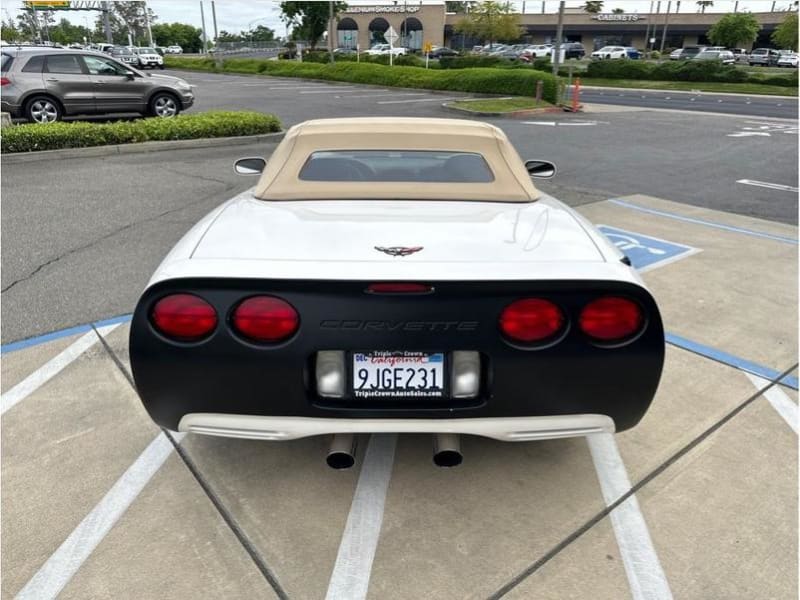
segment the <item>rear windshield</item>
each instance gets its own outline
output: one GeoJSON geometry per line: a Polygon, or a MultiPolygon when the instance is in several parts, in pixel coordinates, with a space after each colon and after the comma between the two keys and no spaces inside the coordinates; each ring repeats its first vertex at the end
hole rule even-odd
{"type": "Polygon", "coordinates": [[[320,151],[312,153],[300,171],[299,179],[309,181],[341,181],[483,183],[494,181],[494,176],[484,158],[476,153],[440,151],[378,150],[343,150],[339,151],[320,151]]]}
{"type": "Polygon", "coordinates": [[[129,55],[133,53],[127,48],[123,47],[114,47],[116,48],[112,48],[111,53],[114,55],[129,55]]]}

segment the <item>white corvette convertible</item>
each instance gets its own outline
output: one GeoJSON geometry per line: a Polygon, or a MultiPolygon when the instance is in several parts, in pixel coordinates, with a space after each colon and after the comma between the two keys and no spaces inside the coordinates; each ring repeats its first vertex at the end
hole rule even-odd
{"type": "Polygon", "coordinates": [[[237,172],[260,174],[257,185],[214,210],[185,235],[154,273],[135,310],[130,335],[131,362],[138,392],[155,423],[172,430],[255,439],[284,440],[320,434],[335,434],[328,462],[335,467],[352,466],[354,434],[373,432],[428,432],[434,434],[436,464],[453,466],[461,461],[457,434],[474,434],[512,442],[621,431],[640,421],[656,393],[664,358],[664,333],[657,304],[623,254],[579,214],[533,187],[532,178],[553,176],[556,167],[545,161],[522,161],[502,131],[486,123],[445,119],[364,118],[308,121],[290,129],[267,163],[258,157],[237,161],[237,172]]]}

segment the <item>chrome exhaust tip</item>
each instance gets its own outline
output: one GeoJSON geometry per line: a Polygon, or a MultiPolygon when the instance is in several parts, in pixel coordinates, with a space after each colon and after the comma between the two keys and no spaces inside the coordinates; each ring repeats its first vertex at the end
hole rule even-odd
{"type": "Polygon", "coordinates": [[[355,462],[356,440],[354,434],[335,434],[331,443],[326,460],[329,467],[336,470],[352,468],[355,462]]]}
{"type": "Polygon", "coordinates": [[[433,461],[436,466],[449,468],[457,466],[461,464],[463,460],[463,456],[460,450],[460,436],[456,434],[439,433],[434,435],[434,448],[433,461]]]}

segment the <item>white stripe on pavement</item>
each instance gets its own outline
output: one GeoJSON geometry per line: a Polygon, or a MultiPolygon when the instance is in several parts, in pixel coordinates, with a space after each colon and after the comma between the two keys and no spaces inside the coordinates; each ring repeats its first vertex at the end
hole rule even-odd
{"type": "MultiPolygon", "coordinates": [[[[667,600],[672,598],[668,582],[661,566],[635,495],[631,495],[610,513],[610,518],[622,559],[633,600],[667,600]]],[[[613,435],[608,433],[600,433],[587,435],[587,440],[606,506],[610,505],[631,489],[631,485],[613,435]]]]}
{"type": "Polygon", "coordinates": [[[402,103],[425,102],[440,101],[442,102],[452,100],[465,99],[467,98],[447,97],[440,98],[418,99],[406,100],[380,101],[376,104],[393,104],[402,103]]]}
{"type": "Polygon", "coordinates": [[[788,185],[778,184],[747,179],[739,179],[737,183],[754,186],[762,187],[781,191],[796,192],[800,191],[797,187],[793,187],[788,185]]]}
{"type": "MultiPolygon", "coordinates": [[[[31,374],[22,381],[0,396],[0,414],[3,414],[35,391],[55,376],[87,350],[100,340],[93,329],[85,334],[53,358],[31,374]]],[[[97,328],[101,334],[108,334],[120,325],[118,323],[97,328]]]]}
{"type": "MultiPolygon", "coordinates": [[[[380,97],[384,97],[388,96],[397,98],[411,96],[415,96],[428,95],[425,93],[388,93],[384,94],[366,94],[360,95],[348,96],[348,98],[361,98],[380,97]]],[[[356,91],[362,91],[360,90],[353,90],[356,91]]]]}
{"type": "MultiPolygon", "coordinates": [[[[777,412],[793,430],[798,435],[798,426],[800,419],[800,413],[798,407],[784,391],[776,384],[763,394],[777,412]]],[[[767,380],[749,373],[744,373],[759,391],[771,383],[767,380]]]]}
{"type": "Polygon", "coordinates": [[[366,453],[332,574],[325,600],[363,600],[367,594],[373,560],[375,555],[381,528],[387,491],[391,475],[397,438],[397,434],[372,434],[366,453]]]}
{"type": "MultiPolygon", "coordinates": [[[[305,91],[298,92],[301,94],[318,94],[335,93],[354,93],[363,90],[353,89],[343,89],[337,88],[333,89],[329,88],[325,90],[305,91]]],[[[380,89],[375,92],[384,92],[389,90],[384,89],[380,89]]]]}
{"type": "MultiPolygon", "coordinates": [[[[173,445],[161,432],[116,482],[104,497],[82,521],[18,594],[16,600],[42,600],[56,598],[86,560],[132,503],[173,451],[173,445]]],[[[180,441],[185,434],[173,434],[176,441],[180,441]]]]}

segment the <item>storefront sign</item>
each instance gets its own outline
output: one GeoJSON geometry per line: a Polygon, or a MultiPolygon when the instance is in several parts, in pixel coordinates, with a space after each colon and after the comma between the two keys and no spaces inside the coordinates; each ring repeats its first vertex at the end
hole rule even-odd
{"type": "Polygon", "coordinates": [[[646,17],[635,14],[610,14],[597,14],[591,18],[602,21],[612,21],[635,22],[640,20],[644,20],[646,17]]]}
{"type": "Polygon", "coordinates": [[[418,12],[421,8],[418,6],[350,6],[343,13],[413,13],[418,12]]]}

